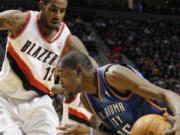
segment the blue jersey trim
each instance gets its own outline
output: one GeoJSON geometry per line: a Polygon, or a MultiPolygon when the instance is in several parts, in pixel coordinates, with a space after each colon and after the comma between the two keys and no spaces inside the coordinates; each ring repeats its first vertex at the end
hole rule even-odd
{"type": "MultiPolygon", "coordinates": [[[[101,73],[102,75],[102,77],[103,81],[106,85],[113,95],[122,100],[127,100],[131,98],[133,94],[133,92],[130,93],[127,97],[123,97],[117,94],[116,94],[115,90],[114,90],[110,87],[106,81],[105,76],[105,72],[109,67],[113,65],[114,64],[110,64],[106,65],[102,67],[98,70],[100,73],[98,73],[98,79],[101,73]]],[[[102,100],[101,96],[101,89],[97,90],[100,91],[99,94],[99,96],[102,100]]],[[[100,79],[99,82],[97,83],[100,83],[100,79]]]]}

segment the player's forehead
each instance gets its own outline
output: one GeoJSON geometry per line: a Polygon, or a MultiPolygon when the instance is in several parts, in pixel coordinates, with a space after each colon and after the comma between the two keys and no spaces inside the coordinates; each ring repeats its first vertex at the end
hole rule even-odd
{"type": "Polygon", "coordinates": [[[48,4],[49,7],[60,8],[58,9],[65,8],[67,7],[67,0],[50,0],[48,4]]]}
{"type": "Polygon", "coordinates": [[[65,68],[64,69],[61,63],[59,65],[58,63],[56,70],[57,68],[57,72],[61,73],[64,72],[65,68]]]}
{"type": "Polygon", "coordinates": [[[64,65],[60,64],[58,66],[58,72],[61,74],[67,74],[72,71],[72,69],[67,67],[68,66],[62,66],[64,65]]]}

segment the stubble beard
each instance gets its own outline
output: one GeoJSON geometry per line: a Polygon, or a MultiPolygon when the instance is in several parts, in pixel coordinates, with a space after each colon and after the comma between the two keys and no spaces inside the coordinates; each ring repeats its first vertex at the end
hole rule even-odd
{"type": "Polygon", "coordinates": [[[45,28],[46,26],[46,29],[51,30],[59,30],[59,26],[51,26],[48,24],[48,20],[44,14],[42,14],[41,19],[41,23],[42,23],[45,28]]]}

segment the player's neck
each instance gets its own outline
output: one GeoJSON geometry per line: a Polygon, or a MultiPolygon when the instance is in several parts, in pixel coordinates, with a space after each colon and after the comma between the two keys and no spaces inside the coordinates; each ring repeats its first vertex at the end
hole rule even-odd
{"type": "Polygon", "coordinates": [[[50,38],[54,37],[54,35],[59,31],[59,27],[58,29],[52,29],[47,26],[43,21],[43,18],[42,20],[40,16],[39,22],[40,28],[43,35],[47,38],[49,38],[50,36],[50,38]]]}
{"type": "Polygon", "coordinates": [[[83,79],[85,80],[82,81],[84,81],[83,85],[84,84],[83,88],[85,89],[83,91],[87,92],[87,93],[95,95],[96,93],[97,95],[97,76],[95,72],[93,70],[90,75],[89,73],[88,76],[84,77],[88,80],[83,79]]]}

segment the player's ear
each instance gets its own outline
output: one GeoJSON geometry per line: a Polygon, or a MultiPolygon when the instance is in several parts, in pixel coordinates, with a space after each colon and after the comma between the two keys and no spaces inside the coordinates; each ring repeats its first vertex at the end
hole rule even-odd
{"type": "Polygon", "coordinates": [[[44,7],[44,2],[41,0],[39,1],[39,5],[40,11],[42,11],[44,7]]]}
{"type": "Polygon", "coordinates": [[[76,72],[78,76],[80,74],[82,70],[82,67],[79,63],[76,67],[76,72]]]}

